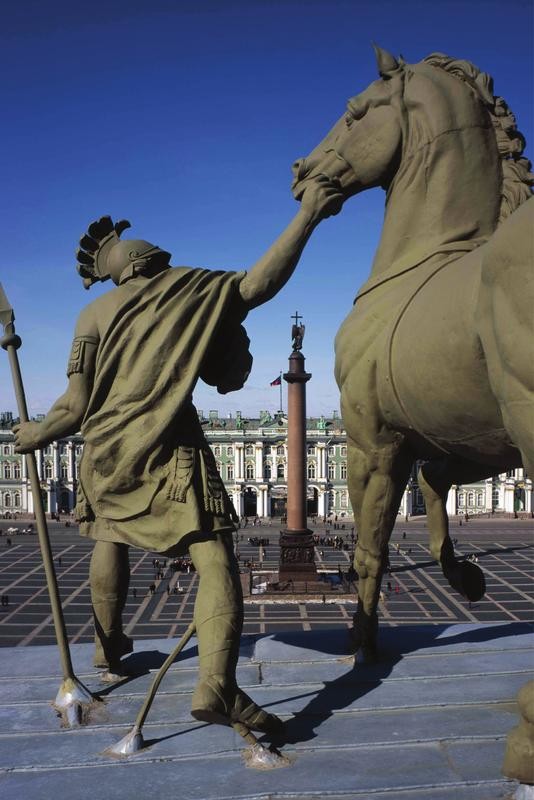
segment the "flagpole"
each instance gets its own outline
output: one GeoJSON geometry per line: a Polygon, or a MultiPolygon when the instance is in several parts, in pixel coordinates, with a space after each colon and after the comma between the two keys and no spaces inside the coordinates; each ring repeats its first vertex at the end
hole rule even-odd
{"type": "Polygon", "coordinates": [[[283,409],[282,388],[282,371],[280,371],[280,381],[279,385],[280,397],[280,403],[279,407],[281,412],[283,413],[283,409]]]}

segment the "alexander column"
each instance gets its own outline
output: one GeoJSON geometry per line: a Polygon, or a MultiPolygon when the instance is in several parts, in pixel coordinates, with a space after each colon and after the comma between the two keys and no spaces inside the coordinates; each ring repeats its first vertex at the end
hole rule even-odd
{"type": "Polygon", "coordinates": [[[314,547],[312,533],[307,527],[306,418],[306,384],[312,374],[305,372],[305,359],[301,351],[305,326],[298,323],[302,319],[297,312],[294,316],[295,323],[292,327],[293,350],[289,358],[289,370],[282,376],[288,384],[288,469],[287,492],[287,528],[281,532],[280,547],[279,581],[289,580],[296,581],[317,581],[317,573],[314,561],[314,547]]]}

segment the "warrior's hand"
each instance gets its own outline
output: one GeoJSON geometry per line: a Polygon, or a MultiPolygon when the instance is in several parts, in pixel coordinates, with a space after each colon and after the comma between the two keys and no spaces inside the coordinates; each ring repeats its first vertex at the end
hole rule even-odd
{"type": "Polygon", "coordinates": [[[320,175],[306,183],[301,199],[301,204],[302,208],[308,210],[311,214],[313,219],[316,221],[338,214],[342,207],[344,199],[338,180],[332,180],[324,175],[320,175]]]}
{"type": "Polygon", "coordinates": [[[41,423],[33,421],[16,424],[12,429],[15,435],[15,453],[29,453],[39,448],[41,444],[41,423]]]}

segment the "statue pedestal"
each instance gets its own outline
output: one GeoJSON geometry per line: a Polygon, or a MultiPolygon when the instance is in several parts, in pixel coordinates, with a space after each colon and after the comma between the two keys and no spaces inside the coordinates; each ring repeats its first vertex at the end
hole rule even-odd
{"type": "Polygon", "coordinates": [[[285,530],[280,532],[280,548],[279,581],[318,581],[316,566],[314,560],[314,546],[312,533],[307,529],[300,530],[285,530]]]}

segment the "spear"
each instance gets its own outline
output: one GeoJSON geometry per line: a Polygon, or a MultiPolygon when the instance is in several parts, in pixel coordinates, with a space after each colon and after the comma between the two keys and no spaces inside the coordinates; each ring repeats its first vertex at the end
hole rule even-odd
{"type": "MultiPolygon", "coordinates": [[[[76,726],[87,720],[89,707],[98,700],[79,680],[74,674],[50,543],[35,455],[33,451],[26,455],[26,463],[32,492],[38,535],[52,611],[53,622],[60,655],[63,679],[53,705],[63,718],[63,723],[68,727],[76,726]]],[[[15,314],[0,283],[0,322],[4,330],[4,335],[0,340],[0,345],[8,353],[20,421],[24,423],[29,421],[25,395],[17,352],[22,343],[21,338],[16,334],[14,324],[15,314]]]]}

